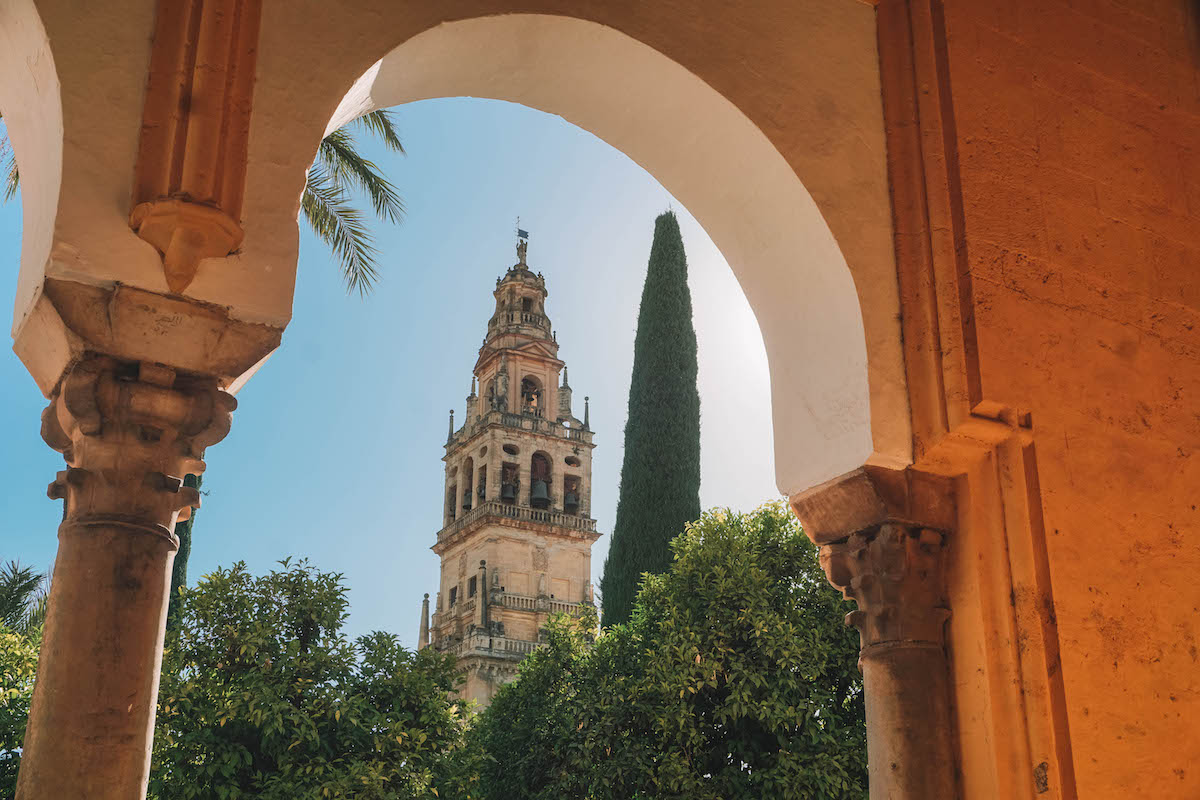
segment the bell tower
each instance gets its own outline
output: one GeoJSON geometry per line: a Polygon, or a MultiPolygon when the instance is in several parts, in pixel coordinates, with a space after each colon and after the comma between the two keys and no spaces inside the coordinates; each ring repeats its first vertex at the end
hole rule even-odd
{"type": "Polygon", "coordinates": [[[444,521],[432,549],[441,559],[440,583],[431,620],[426,620],[427,604],[422,609],[423,645],[456,654],[467,679],[459,695],[486,705],[502,684],[515,677],[517,662],[540,645],[546,620],[554,613],[579,613],[592,604],[591,546],[600,536],[590,515],[592,433],[586,399],[583,421],[574,416],[566,366],[558,357],[559,346],[545,308],[546,280],[527,266],[528,233],[518,230],[517,263],[495,282],[495,309],[476,360],[462,425],[456,429],[452,410],[445,452],[444,521]]]}

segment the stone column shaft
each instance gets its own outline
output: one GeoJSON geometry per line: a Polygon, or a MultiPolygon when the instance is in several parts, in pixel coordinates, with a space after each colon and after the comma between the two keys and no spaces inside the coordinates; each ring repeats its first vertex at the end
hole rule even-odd
{"type": "Polygon", "coordinates": [[[859,608],[847,616],[847,623],[859,629],[861,642],[860,667],[863,673],[866,707],[870,793],[873,800],[952,800],[957,796],[947,658],[944,647],[944,627],[950,613],[944,604],[943,534],[932,530],[890,523],[821,548],[821,560],[831,583],[857,602],[859,608]]]}
{"type": "Polygon", "coordinates": [[[178,376],[169,368],[90,355],[70,370],[42,418],[42,434],[49,445],[63,453],[68,466],[49,487],[49,496],[66,502],[42,648],[17,787],[17,800],[140,800],[146,791],[172,564],[178,544],[172,529],[183,511],[200,504],[198,491],[182,485],[182,475],[201,473],[203,449],[226,435],[235,401],[208,379],[178,376]]]}

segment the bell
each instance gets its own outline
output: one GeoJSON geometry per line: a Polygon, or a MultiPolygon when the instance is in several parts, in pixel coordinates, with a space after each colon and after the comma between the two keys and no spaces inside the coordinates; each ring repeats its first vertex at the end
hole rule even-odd
{"type": "Polygon", "coordinates": [[[571,493],[567,493],[564,498],[564,508],[568,510],[576,510],[579,505],[579,500],[578,495],[571,493]]]}
{"type": "Polygon", "coordinates": [[[470,510],[472,507],[472,493],[469,488],[464,491],[462,501],[462,508],[465,510],[470,510]]]}
{"type": "Polygon", "coordinates": [[[532,485],[530,501],[533,506],[539,508],[546,508],[549,504],[549,500],[548,487],[546,481],[535,481],[532,485]]]}
{"type": "Polygon", "coordinates": [[[505,501],[515,501],[515,484],[507,483],[502,484],[501,499],[505,501]]]}

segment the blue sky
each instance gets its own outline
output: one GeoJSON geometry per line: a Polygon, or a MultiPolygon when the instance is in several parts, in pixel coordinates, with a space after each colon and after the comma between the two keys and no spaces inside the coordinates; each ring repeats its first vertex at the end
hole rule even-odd
{"type": "MultiPolygon", "coordinates": [[[[475,357],[493,307],[493,283],[515,260],[515,220],[531,234],[528,264],[547,278],[547,308],[567,363],[579,417],[586,394],[596,435],[593,508],[602,537],[593,550],[593,580],[599,581],[615,512],[636,317],[655,216],[670,207],[679,215],[689,262],[699,348],[702,427],[702,505],[748,509],[775,497],[767,363],[757,324],[733,275],[699,224],[648,173],[602,141],[554,116],[499,101],[445,98],[396,108],[407,156],[391,156],[372,143],[366,149],[399,185],[409,213],[401,226],[375,224],[383,278],[368,299],[347,295],[329,253],[303,227],[293,319],[280,348],[240,394],[231,435],[208,451],[204,506],[198,516],[189,571],[192,582],[213,568],[244,559],[254,571],[265,571],[283,556],[308,557],[320,568],[344,573],[351,590],[350,634],[389,629],[414,646],[421,594],[435,589],[438,560],[429,549],[441,521],[443,452],[449,408],[461,419],[475,357]]],[[[61,504],[47,499],[44,491],[63,461],[39,439],[39,416],[46,402],[9,346],[0,353],[0,560],[15,559],[44,568],[53,561],[61,504]]],[[[0,308],[9,327],[19,261],[21,209],[12,201],[0,207],[0,308]]]]}

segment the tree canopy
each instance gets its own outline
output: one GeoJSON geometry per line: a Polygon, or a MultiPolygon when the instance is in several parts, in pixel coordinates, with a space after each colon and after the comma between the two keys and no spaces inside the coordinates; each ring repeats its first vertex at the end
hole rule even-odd
{"type": "Polygon", "coordinates": [[[748,514],[710,511],[672,543],[677,558],[666,573],[647,577],[628,623],[608,628],[593,642],[593,623],[560,618],[550,624],[548,645],[523,661],[519,680],[503,688],[472,731],[473,745],[484,752],[481,795],[489,800],[545,800],[567,797],[595,800],[723,800],[770,797],[785,800],[865,800],[867,793],[864,709],[856,634],[841,623],[846,612],[854,608],[828,586],[812,545],[784,505],[772,503],[748,514]]]}
{"type": "Polygon", "coordinates": [[[459,750],[469,711],[449,696],[458,681],[452,659],[427,649],[415,653],[400,646],[393,635],[377,632],[351,643],[342,631],[347,615],[347,591],[340,574],[320,572],[305,562],[281,562],[281,569],[253,577],[242,563],[216,571],[182,594],[178,623],[167,638],[149,795],[164,800],[195,798],[414,798],[458,796],[447,763],[459,750]]]}
{"type": "Polygon", "coordinates": [[[670,541],[700,515],[700,408],[697,387],[697,343],[692,318],[692,305],[687,280],[687,263],[678,221],[671,211],[656,218],[654,236],[640,306],[624,439],[624,453],[616,518],[601,583],[604,625],[628,620],[643,572],[665,572],[672,558],[670,541]]]}
{"type": "Polygon", "coordinates": [[[23,743],[36,671],[42,631],[40,627],[17,630],[0,621],[0,797],[14,797],[20,759],[19,752],[23,743]]]}

